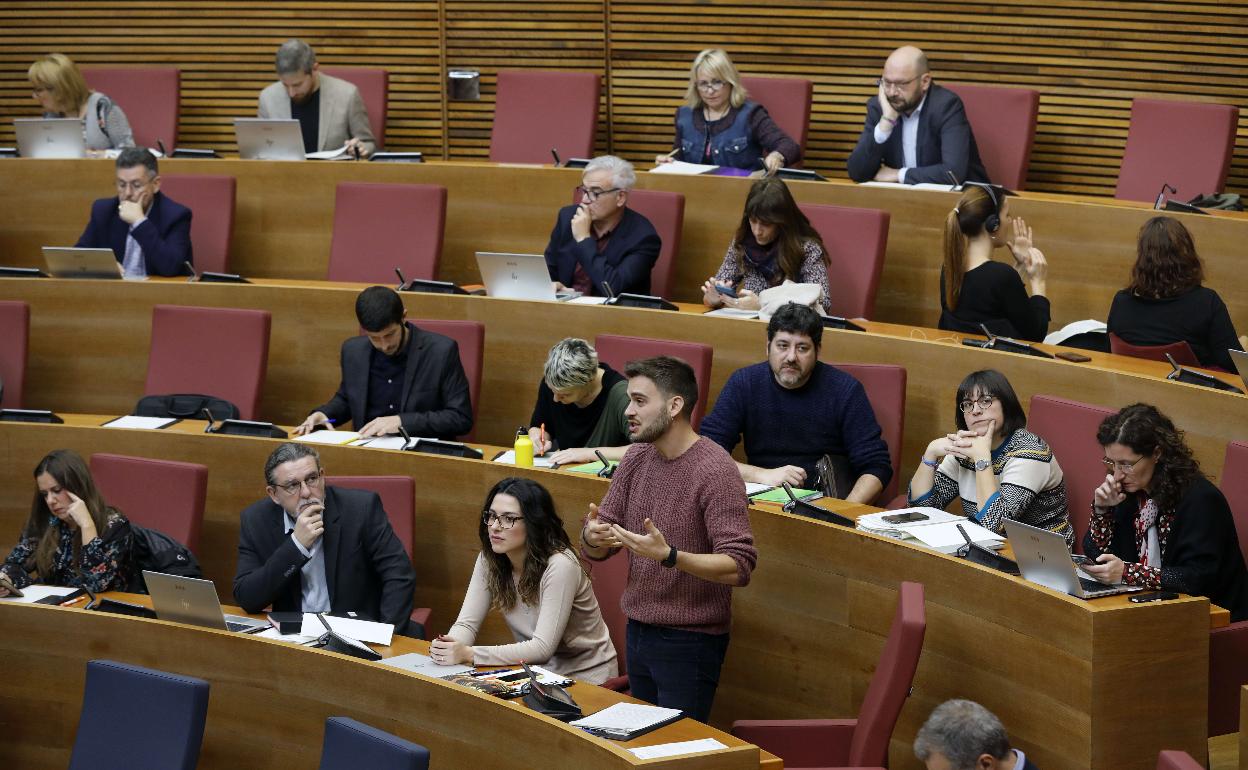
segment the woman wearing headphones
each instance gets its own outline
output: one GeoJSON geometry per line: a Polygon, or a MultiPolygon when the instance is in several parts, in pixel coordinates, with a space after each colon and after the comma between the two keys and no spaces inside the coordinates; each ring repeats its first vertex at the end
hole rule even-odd
{"type": "Polygon", "coordinates": [[[941,315],[938,328],[954,331],[980,333],[982,323],[995,334],[1034,341],[1041,341],[1047,333],[1050,319],[1050,303],[1046,296],[1047,262],[1044,255],[1032,245],[1032,231],[1021,218],[1010,218],[1008,211],[1009,203],[1000,187],[968,183],[958,204],[948,215],[945,226],[943,263],[941,275],[941,315]],[[1009,249],[1015,260],[1014,267],[992,260],[993,250],[1003,246],[1009,249]]]}

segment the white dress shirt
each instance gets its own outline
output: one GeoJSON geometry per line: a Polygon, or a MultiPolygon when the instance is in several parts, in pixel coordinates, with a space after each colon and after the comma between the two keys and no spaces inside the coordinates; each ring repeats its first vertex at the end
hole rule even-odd
{"type": "MultiPolygon", "coordinates": [[[[926,100],[926,92],[920,103],[909,115],[899,114],[899,122],[902,128],[903,167],[898,170],[898,181],[904,183],[906,171],[910,168],[918,165],[917,152],[917,137],[921,112],[926,100]]],[[[886,121],[880,120],[874,130],[874,137],[877,144],[882,144],[888,141],[896,125],[890,125],[886,131],[883,127],[886,121]]]]}

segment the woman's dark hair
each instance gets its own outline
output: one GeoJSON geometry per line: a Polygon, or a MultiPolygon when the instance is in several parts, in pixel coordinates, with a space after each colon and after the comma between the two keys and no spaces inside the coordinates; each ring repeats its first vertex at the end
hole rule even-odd
{"type": "MultiPolygon", "coordinates": [[[[85,503],[99,534],[104,533],[110,509],[94,483],[87,465],[80,455],[70,449],[57,449],[45,456],[34,469],[33,475],[36,479],[45,473],[51,476],[63,490],[73,493],[85,503]]],[[[25,527],[23,537],[33,537],[37,539],[33,565],[41,580],[51,580],[54,557],[59,541],[61,523],[48,508],[43,494],[36,488],[29,518],[25,527]]],[[[74,564],[80,564],[80,538],[73,538],[74,564]]]]}
{"type": "Polygon", "coordinates": [[[784,182],[777,177],[765,177],[754,182],[749,191],[740,223],[734,237],[738,259],[733,271],[738,275],[744,274],[743,257],[744,245],[751,236],[750,218],[778,227],[777,237],[779,250],[777,261],[783,276],[795,282],[801,282],[801,268],[805,258],[804,241],[815,241],[823,253],[827,251],[820,236],[798,206],[784,182]]]}
{"type": "Polygon", "coordinates": [[[488,585],[493,604],[505,612],[514,608],[518,600],[526,605],[534,605],[538,602],[542,577],[551,557],[562,551],[571,550],[571,542],[556,511],[551,495],[541,484],[525,478],[509,477],[499,481],[487,494],[479,527],[479,536],[484,557],[488,566],[488,585]],[[523,570],[518,581],[513,580],[511,560],[504,554],[496,554],[492,550],[484,512],[489,510],[498,494],[508,494],[518,501],[526,530],[526,551],[523,570]]]}
{"type": "Polygon", "coordinates": [[[1097,441],[1103,448],[1115,443],[1128,447],[1140,456],[1150,456],[1159,448],[1160,453],[1157,459],[1149,492],[1162,512],[1173,512],[1187,488],[1194,480],[1203,476],[1198,463],[1183,438],[1183,433],[1175,427],[1172,421],[1152,405],[1137,402],[1102,420],[1097,432],[1097,441]]]}
{"type": "Polygon", "coordinates": [[[947,216],[944,231],[944,249],[943,256],[945,303],[950,311],[957,309],[966,266],[967,239],[983,232],[987,221],[992,215],[1000,213],[998,203],[986,187],[975,185],[967,185],[957,205],[947,216]]]}
{"type": "Polygon", "coordinates": [[[958,387],[955,403],[955,419],[958,430],[967,430],[967,423],[960,406],[962,401],[972,399],[976,390],[981,395],[991,395],[1001,403],[1004,422],[1001,428],[1006,439],[1015,431],[1026,426],[1026,417],[1018,398],[1007,378],[1001,373],[995,370],[980,370],[967,375],[958,387]]]}
{"type": "Polygon", "coordinates": [[[1174,297],[1201,286],[1203,279],[1203,268],[1190,233],[1182,223],[1172,217],[1158,216],[1148,220],[1140,229],[1137,244],[1137,258],[1132,270],[1128,290],[1137,296],[1155,299],[1174,297]]]}

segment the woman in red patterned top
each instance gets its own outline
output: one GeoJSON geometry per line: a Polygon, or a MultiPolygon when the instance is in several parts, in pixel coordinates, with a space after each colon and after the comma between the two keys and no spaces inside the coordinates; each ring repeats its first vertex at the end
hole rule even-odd
{"type": "Polygon", "coordinates": [[[1098,581],[1108,584],[1121,583],[1153,590],[1161,589],[1208,597],[1213,603],[1230,610],[1233,620],[1248,618],[1248,576],[1230,508],[1223,494],[1203,474],[1196,459],[1171,420],[1149,404],[1134,404],[1103,420],[1096,437],[1102,446],[1107,474],[1103,483],[1095,490],[1089,530],[1084,539],[1084,552],[1096,562],[1083,568],[1098,581]]]}

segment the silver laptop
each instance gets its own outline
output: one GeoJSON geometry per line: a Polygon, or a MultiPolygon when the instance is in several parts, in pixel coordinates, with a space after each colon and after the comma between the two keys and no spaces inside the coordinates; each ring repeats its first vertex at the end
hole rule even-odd
{"type": "Polygon", "coordinates": [[[242,159],[276,160],[302,160],[306,158],[299,120],[294,119],[235,118],[234,123],[239,154],[242,159]]]}
{"type": "Polygon", "coordinates": [[[1125,584],[1107,585],[1087,577],[1082,577],[1077,570],[1070,550],[1064,538],[1059,534],[1006,519],[1004,524],[1008,540],[1023,577],[1027,580],[1084,599],[1088,599],[1142,590],[1125,584]]]}
{"type": "Polygon", "coordinates": [[[254,633],[270,627],[269,622],[240,616],[224,614],[218,599],[215,587],[211,581],[177,576],[144,570],[142,574],[152,600],[153,607],[159,619],[242,633],[254,633]]]}
{"type": "Polygon", "coordinates": [[[121,279],[123,275],[121,266],[112,250],[107,248],[42,247],[42,250],[48,273],[54,277],[63,278],[121,279]]]}
{"type": "Polygon", "coordinates": [[[83,119],[77,118],[14,118],[14,124],[19,155],[24,158],[50,158],[57,159],[86,157],[86,151],[83,119]]]}
{"type": "Polygon", "coordinates": [[[1248,352],[1232,349],[1227,349],[1234,365],[1245,385],[1248,389],[1248,352]]]}
{"type": "Polygon", "coordinates": [[[492,297],[517,299],[563,301],[580,296],[579,292],[572,291],[556,295],[544,255],[483,252],[477,252],[476,257],[480,273],[488,296],[492,297]]]}

